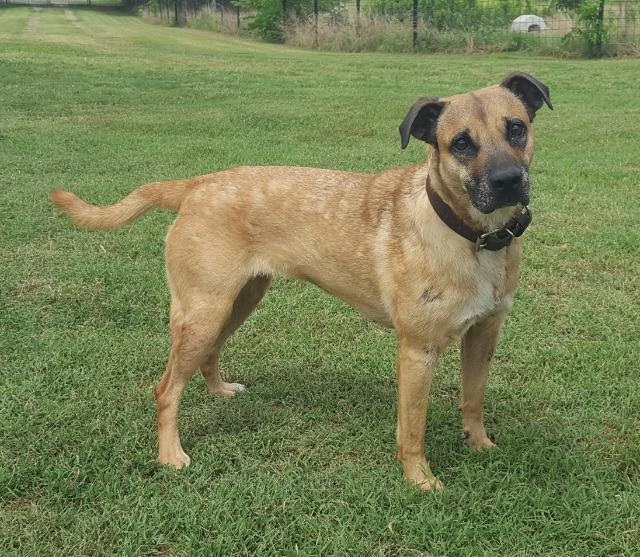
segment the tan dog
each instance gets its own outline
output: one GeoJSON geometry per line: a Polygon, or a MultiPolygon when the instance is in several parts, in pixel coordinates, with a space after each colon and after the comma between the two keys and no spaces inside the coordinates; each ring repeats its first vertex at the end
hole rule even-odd
{"type": "Polygon", "coordinates": [[[397,444],[406,479],[426,490],[441,487],[424,457],[424,438],[427,403],[436,360],[449,343],[462,337],[463,427],[468,445],[474,450],[494,446],[486,434],[482,417],[486,377],[503,322],[511,307],[521,258],[520,236],[528,223],[529,180],[528,169],[533,153],[532,119],[544,101],[551,108],[547,87],[524,73],[511,74],[500,85],[442,99],[424,97],[413,105],[400,128],[403,149],[411,135],[432,145],[429,163],[388,170],[375,175],[298,167],[241,167],[191,179],[144,185],[114,205],[99,207],[86,204],[71,193],[53,189],[51,199],[80,226],[93,229],[118,227],[129,223],[153,207],[180,211],[166,238],[166,255],[171,301],[171,349],[167,368],[156,390],[160,462],[179,467],[190,464],[178,437],[177,416],[181,394],[190,377],[200,369],[211,392],[231,397],[244,386],[222,381],[217,364],[224,343],[259,303],[275,274],[308,280],[345,301],[372,320],[397,330],[398,419],[397,444]]]}

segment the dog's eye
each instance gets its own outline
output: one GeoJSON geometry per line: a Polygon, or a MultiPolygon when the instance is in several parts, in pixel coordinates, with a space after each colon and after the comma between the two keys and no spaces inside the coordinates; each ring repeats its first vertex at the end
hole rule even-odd
{"type": "Polygon", "coordinates": [[[469,140],[467,138],[463,137],[459,137],[454,141],[452,145],[455,150],[460,151],[465,151],[469,148],[471,144],[469,140]]]}
{"type": "Polygon", "coordinates": [[[524,136],[526,132],[526,127],[520,122],[513,122],[510,126],[510,137],[513,139],[518,139],[524,136]]]}

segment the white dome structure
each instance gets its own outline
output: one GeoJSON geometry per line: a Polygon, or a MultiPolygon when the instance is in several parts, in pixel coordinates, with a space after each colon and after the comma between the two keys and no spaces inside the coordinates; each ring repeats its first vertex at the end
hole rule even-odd
{"type": "Polygon", "coordinates": [[[547,29],[545,22],[541,17],[534,15],[520,15],[511,23],[511,30],[519,32],[535,32],[547,29]]]}

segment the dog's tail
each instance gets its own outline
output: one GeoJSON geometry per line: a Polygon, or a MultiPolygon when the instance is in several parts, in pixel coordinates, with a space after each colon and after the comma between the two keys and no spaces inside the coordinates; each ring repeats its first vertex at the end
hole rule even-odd
{"type": "Polygon", "coordinates": [[[157,207],[174,211],[178,210],[183,200],[192,189],[202,183],[196,180],[177,180],[173,181],[151,183],[140,187],[115,204],[101,206],[88,204],[72,193],[58,189],[50,190],[50,196],[53,204],[69,216],[80,227],[90,229],[111,229],[121,227],[131,223],[152,208],[157,207]]]}

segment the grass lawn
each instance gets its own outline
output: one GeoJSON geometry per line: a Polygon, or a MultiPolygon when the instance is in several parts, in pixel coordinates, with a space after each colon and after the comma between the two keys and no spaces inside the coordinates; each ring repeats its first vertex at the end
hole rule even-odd
{"type": "Polygon", "coordinates": [[[639,60],[566,61],[517,55],[429,56],[306,52],[195,31],[153,26],[116,13],[23,8],[0,9],[0,502],[0,555],[124,555],[128,556],[263,555],[597,556],[640,555],[639,201],[640,98],[637,93],[639,60]],[[184,446],[194,464],[180,473],[157,465],[153,387],[163,372],[168,349],[168,296],[164,282],[163,237],[173,215],[156,210],[127,229],[114,232],[81,232],[49,205],[47,191],[54,186],[69,189],[94,202],[112,202],[142,183],[202,174],[241,164],[291,164],[373,172],[422,160],[425,148],[417,141],[401,152],[397,127],[410,104],[421,95],[447,95],[494,83],[515,68],[531,73],[550,85],[556,111],[541,110],[536,120],[538,150],[532,171],[534,223],[525,236],[525,259],[514,309],[505,328],[488,387],[486,421],[501,448],[471,455],[463,445],[457,401],[460,390],[457,347],[444,356],[433,387],[427,427],[427,454],[446,491],[428,496],[404,483],[395,456],[395,346],[393,333],[373,324],[312,286],[278,279],[263,304],[227,346],[222,361],[223,375],[251,386],[233,401],[209,396],[201,376],[195,376],[185,393],[180,420],[184,446]]]}

